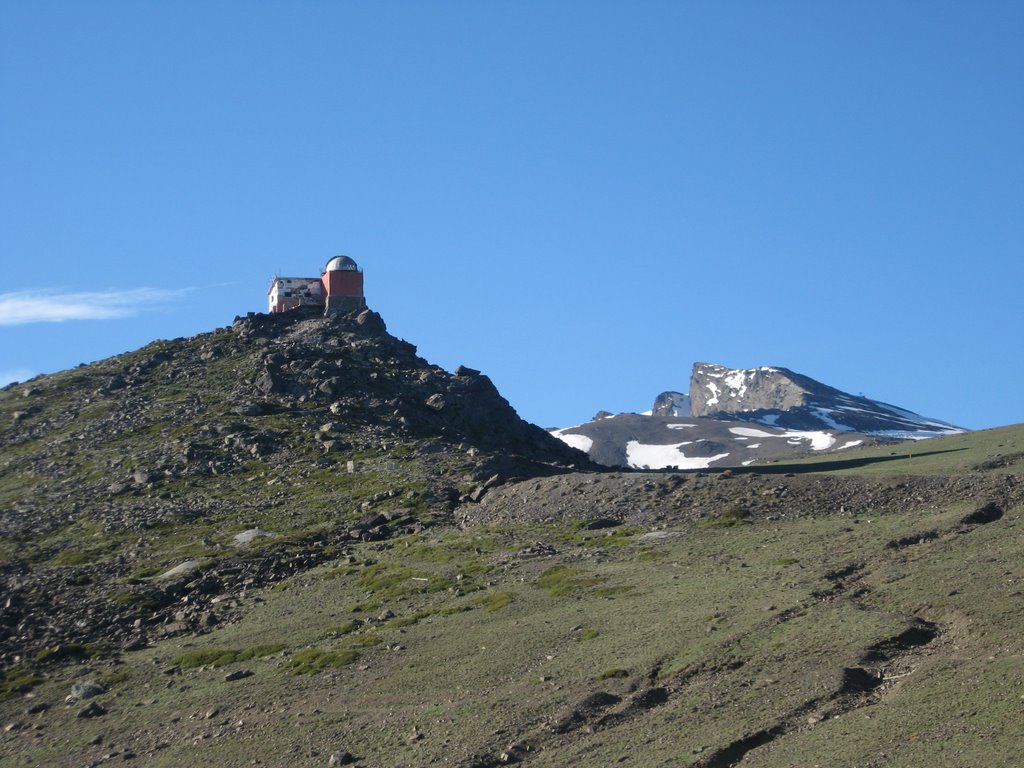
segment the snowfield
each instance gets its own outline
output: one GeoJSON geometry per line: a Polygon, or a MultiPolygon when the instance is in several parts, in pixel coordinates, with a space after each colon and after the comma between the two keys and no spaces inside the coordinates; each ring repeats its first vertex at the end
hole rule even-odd
{"type": "Polygon", "coordinates": [[[708,457],[686,457],[679,448],[693,443],[689,442],[665,445],[656,445],[642,444],[634,440],[628,442],[626,448],[627,462],[630,467],[637,468],[662,469],[673,467],[681,469],[706,469],[714,462],[730,456],[726,453],[708,457]]]}
{"type": "Polygon", "coordinates": [[[777,434],[754,428],[744,427],[733,427],[728,430],[732,433],[743,437],[772,438],[785,438],[792,444],[796,444],[800,441],[809,441],[813,451],[822,451],[830,449],[836,442],[836,438],[827,432],[819,431],[788,431],[777,434]]]}
{"type": "Polygon", "coordinates": [[[580,434],[565,434],[565,430],[557,430],[550,433],[570,446],[585,452],[589,453],[593,445],[593,438],[580,434]]]}

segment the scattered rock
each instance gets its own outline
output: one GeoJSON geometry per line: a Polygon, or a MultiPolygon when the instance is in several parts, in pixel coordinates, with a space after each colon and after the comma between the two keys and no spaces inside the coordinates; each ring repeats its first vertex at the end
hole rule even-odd
{"type": "Polygon", "coordinates": [[[246,669],[229,672],[224,677],[224,681],[231,682],[243,679],[254,675],[253,671],[246,669]]]}

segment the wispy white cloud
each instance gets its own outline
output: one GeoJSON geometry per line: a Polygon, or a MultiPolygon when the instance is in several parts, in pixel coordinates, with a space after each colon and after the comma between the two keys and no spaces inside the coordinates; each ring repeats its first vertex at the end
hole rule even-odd
{"type": "Polygon", "coordinates": [[[145,310],[155,308],[190,292],[190,288],[173,290],[144,288],[93,292],[62,293],[50,291],[23,291],[0,294],[0,326],[6,326],[45,322],[61,322],[77,320],[99,320],[132,317],[145,310]]]}
{"type": "Polygon", "coordinates": [[[0,370],[0,387],[16,382],[23,382],[35,376],[35,372],[23,367],[4,370],[0,370]]]}

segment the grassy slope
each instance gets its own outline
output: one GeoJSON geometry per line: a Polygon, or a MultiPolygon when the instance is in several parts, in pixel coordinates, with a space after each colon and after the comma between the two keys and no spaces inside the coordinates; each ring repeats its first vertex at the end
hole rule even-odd
{"type": "Polygon", "coordinates": [[[834,454],[772,465],[762,469],[778,471],[827,471],[845,474],[867,474],[946,475],[978,471],[1024,472],[1024,425],[1009,426],[920,441],[911,441],[894,445],[869,447],[838,457],[834,454]]]}
{"type": "MultiPolygon", "coordinates": [[[[582,531],[570,525],[463,531],[431,529],[421,536],[358,546],[354,564],[334,562],[243,598],[240,620],[199,638],[172,638],[112,662],[63,667],[35,690],[33,699],[4,702],[0,761],[11,765],[83,763],[129,749],[153,766],[212,764],[325,765],[330,752],[347,749],[366,765],[487,764],[515,743],[517,757],[537,766],[596,764],[726,766],[744,756],[750,766],[1017,765],[1024,680],[1020,551],[1024,541],[1020,507],[987,524],[964,525],[961,520],[986,499],[885,514],[731,524],[679,523],[654,532],[582,531]],[[77,674],[108,679],[107,716],[88,720],[61,703],[77,674]],[[242,650],[269,644],[284,646],[277,654],[222,666],[164,672],[184,654],[214,648],[242,650]],[[319,660],[342,663],[348,650],[358,655],[354,663],[296,675],[296,659],[317,660],[311,649],[328,654],[319,660]],[[934,628],[934,637],[891,643],[917,627],[934,628]],[[599,706],[586,701],[596,691],[616,695],[622,702],[599,706]],[[535,558],[516,554],[539,543],[559,553],[535,558]],[[881,683],[870,691],[847,672],[857,668],[881,683]],[[253,676],[226,683],[224,673],[249,668],[253,676]],[[34,701],[53,705],[43,714],[24,714],[34,701]],[[763,744],[745,754],[743,738],[763,744]]],[[[847,465],[843,472],[960,473],[1021,451],[1023,428],[1015,427],[919,444],[912,458],[847,465]]],[[[1019,472],[1019,459],[986,472],[1019,472]]],[[[891,449],[864,453],[884,459],[891,449]]]]}

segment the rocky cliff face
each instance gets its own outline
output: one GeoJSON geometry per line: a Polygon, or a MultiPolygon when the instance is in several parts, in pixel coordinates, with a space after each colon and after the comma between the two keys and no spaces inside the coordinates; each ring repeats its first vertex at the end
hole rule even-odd
{"type": "Polygon", "coordinates": [[[763,367],[752,369],[733,369],[710,363],[697,363],[693,366],[690,383],[690,394],[692,405],[692,415],[702,417],[728,413],[737,413],[761,410],[788,410],[806,405],[808,396],[815,390],[822,394],[839,392],[784,368],[763,367]]]}
{"type": "Polygon", "coordinates": [[[690,397],[686,394],[673,391],[667,391],[658,395],[654,402],[652,409],[652,415],[657,416],[666,416],[673,417],[690,416],[692,408],[690,397]]]}

